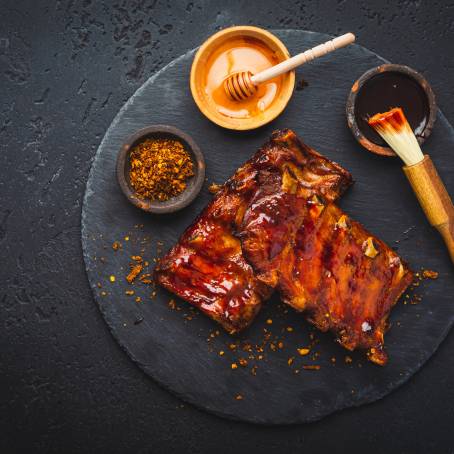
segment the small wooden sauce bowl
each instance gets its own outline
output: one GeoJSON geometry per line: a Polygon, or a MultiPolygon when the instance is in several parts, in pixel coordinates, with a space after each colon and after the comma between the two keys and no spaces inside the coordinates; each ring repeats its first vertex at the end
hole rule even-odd
{"type": "Polygon", "coordinates": [[[420,145],[428,138],[432,131],[436,118],[437,108],[434,94],[428,82],[421,74],[406,66],[395,64],[384,64],[367,71],[354,83],[349,95],[346,106],[347,123],[357,141],[365,148],[374,153],[385,156],[396,156],[394,152],[367,123],[367,119],[364,111],[368,109],[367,115],[371,116],[377,113],[386,111],[394,107],[402,107],[420,145]]]}
{"type": "Polygon", "coordinates": [[[190,83],[191,92],[195,102],[203,114],[209,119],[218,125],[228,129],[237,130],[248,130],[257,128],[266,124],[273,120],[284,110],[292,95],[295,83],[295,72],[291,71],[281,76],[282,80],[280,90],[272,104],[259,114],[244,118],[235,118],[219,113],[205,92],[206,65],[211,55],[224,44],[239,38],[246,38],[258,40],[272,51],[277,57],[280,62],[290,57],[288,50],[278,38],[266,30],[251,26],[235,26],[223,30],[210,37],[199,49],[196,54],[191,68],[190,83]]]}
{"type": "Polygon", "coordinates": [[[166,125],[152,125],[138,131],[127,139],[121,148],[117,156],[116,167],[117,180],[122,191],[128,200],[137,207],[145,211],[159,214],[175,212],[189,205],[195,198],[201,190],[205,176],[205,159],[200,149],[190,136],[175,127],[166,125]],[[139,198],[130,184],[130,152],[137,144],[149,138],[160,139],[172,139],[181,142],[191,157],[193,164],[194,175],[186,181],[187,186],[183,192],[176,196],[166,201],[158,201],[139,198]]]}

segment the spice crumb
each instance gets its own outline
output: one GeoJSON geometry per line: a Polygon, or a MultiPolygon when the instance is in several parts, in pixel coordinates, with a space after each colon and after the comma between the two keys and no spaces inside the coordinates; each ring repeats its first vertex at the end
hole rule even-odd
{"type": "Polygon", "coordinates": [[[269,326],[270,325],[273,323],[272,319],[267,319],[266,322],[269,326]]]}
{"type": "Polygon", "coordinates": [[[424,278],[429,279],[437,279],[439,274],[438,272],[431,270],[423,270],[423,272],[422,274],[424,278]]]}
{"type": "Polygon", "coordinates": [[[243,396],[241,394],[237,394],[239,395],[236,395],[235,399],[238,400],[243,400],[243,396]]]}
{"type": "Polygon", "coordinates": [[[238,368],[238,365],[236,363],[232,363],[231,365],[231,369],[234,370],[238,368]]]}
{"type": "Polygon", "coordinates": [[[135,299],[136,302],[139,303],[142,301],[141,297],[139,296],[138,295],[135,299]]]}
{"type": "Polygon", "coordinates": [[[131,269],[129,273],[126,277],[126,279],[128,283],[132,283],[138,275],[139,275],[143,268],[142,264],[138,263],[140,264],[138,264],[131,266],[131,269]]]}
{"type": "Polygon", "coordinates": [[[222,350],[220,351],[219,352],[219,356],[224,356],[225,352],[222,350]]]}
{"type": "Polygon", "coordinates": [[[292,365],[294,361],[294,357],[290,357],[287,362],[290,367],[292,365]]]}
{"type": "Polygon", "coordinates": [[[289,326],[289,327],[286,328],[287,332],[293,332],[293,328],[289,326]]]}
{"type": "Polygon", "coordinates": [[[241,357],[238,361],[239,363],[242,367],[246,367],[248,363],[248,361],[246,359],[242,358],[241,357]]]}
{"type": "Polygon", "coordinates": [[[125,293],[126,295],[130,296],[134,295],[135,291],[133,290],[126,290],[125,293]]]}
{"type": "Polygon", "coordinates": [[[112,283],[116,281],[116,277],[114,275],[110,275],[109,279],[112,283]]]}
{"type": "Polygon", "coordinates": [[[308,348],[298,348],[297,350],[299,354],[299,355],[304,356],[309,354],[310,353],[310,349],[308,348]]]}
{"type": "Polygon", "coordinates": [[[121,248],[121,244],[117,241],[113,241],[115,242],[112,245],[112,249],[116,251],[121,248]]]}
{"type": "Polygon", "coordinates": [[[216,194],[222,187],[222,185],[214,183],[211,183],[208,188],[209,192],[213,194],[216,194]]]}
{"type": "Polygon", "coordinates": [[[303,369],[308,370],[320,370],[320,365],[302,365],[303,369]]]}
{"type": "Polygon", "coordinates": [[[347,355],[346,357],[345,355],[345,363],[348,364],[352,363],[352,361],[353,361],[351,357],[347,355]]]}

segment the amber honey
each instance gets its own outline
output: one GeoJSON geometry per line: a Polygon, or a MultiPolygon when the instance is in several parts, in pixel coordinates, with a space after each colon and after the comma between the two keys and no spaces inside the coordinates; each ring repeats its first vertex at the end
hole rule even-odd
{"type": "Polygon", "coordinates": [[[205,93],[212,107],[220,114],[227,117],[239,119],[244,118],[250,118],[261,114],[270,107],[278,96],[282,86],[282,75],[259,86],[257,92],[251,97],[243,101],[233,101],[227,96],[223,84],[224,80],[231,74],[242,71],[248,71],[255,74],[279,63],[280,61],[276,53],[265,44],[257,39],[250,37],[238,37],[221,44],[209,57],[205,68],[205,93]]]}

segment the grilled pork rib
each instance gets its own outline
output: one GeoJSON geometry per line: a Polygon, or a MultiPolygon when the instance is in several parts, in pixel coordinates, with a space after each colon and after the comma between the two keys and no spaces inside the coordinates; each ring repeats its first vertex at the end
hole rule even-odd
{"type": "MultiPolygon", "coordinates": [[[[244,213],[249,212],[253,209],[258,194],[272,193],[284,181],[291,186],[293,172],[304,173],[305,188],[300,188],[298,194],[320,194],[334,201],[351,183],[351,177],[348,172],[300,142],[293,132],[287,130],[273,134],[269,142],[265,145],[230,178],[196,220],[183,234],[178,242],[160,262],[155,271],[156,280],[168,290],[197,307],[232,333],[242,330],[250,324],[260,307],[261,302],[269,297],[273,288],[263,279],[258,279],[249,263],[245,260],[238,233],[243,222],[244,213]]],[[[289,207],[295,202],[301,203],[302,197],[296,198],[291,189],[287,192],[282,192],[282,214],[284,203],[289,207]]],[[[287,234],[283,228],[281,243],[285,248],[287,234]]],[[[243,241],[248,241],[247,235],[243,235],[243,241]]]]}
{"type": "Polygon", "coordinates": [[[387,319],[392,307],[414,278],[412,273],[396,253],[383,242],[364,229],[359,223],[352,220],[339,208],[332,203],[326,205],[310,205],[303,222],[297,233],[294,247],[287,254],[279,273],[278,289],[284,301],[296,309],[305,313],[307,319],[322,331],[332,331],[340,344],[349,350],[358,348],[365,349],[370,360],[379,365],[384,365],[387,361],[387,356],[384,350],[384,335],[387,319]]]}
{"type": "Polygon", "coordinates": [[[208,206],[182,236],[176,246],[162,259],[155,272],[157,281],[169,290],[199,308],[231,332],[240,331],[251,323],[262,303],[276,287],[286,303],[306,314],[307,319],[323,331],[331,330],[346,349],[367,348],[370,361],[383,365],[388,360],[383,348],[383,336],[389,311],[412,280],[412,272],[386,244],[371,235],[358,223],[348,218],[334,203],[353,181],[346,170],[322,156],[301,142],[291,130],[285,130],[273,134],[272,139],[229,179],[208,206]]]}

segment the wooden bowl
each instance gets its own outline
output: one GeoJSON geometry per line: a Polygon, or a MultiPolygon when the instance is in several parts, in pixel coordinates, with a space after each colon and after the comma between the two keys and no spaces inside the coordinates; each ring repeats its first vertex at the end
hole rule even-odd
{"type": "MultiPolygon", "coordinates": [[[[346,106],[347,123],[357,141],[366,149],[374,153],[385,156],[396,156],[395,152],[388,146],[382,146],[375,143],[368,139],[358,124],[356,117],[356,105],[357,101],[361,95],[361,90],[368,81],[383,74],[391,72],[400,73],[406,76],[416,82],[424,93],[427,100],[428,112],[426,124],[422,133],[417,135],[417,139],[420,145],[430,136],[436,119],[437,108],[435,100],[435,96],[427,80],[418,72],[407,66],[396,64],[384,64],[371,69],[364,73],[353,85],[348,98],[346,106]]],[[[394,108],[399,106],[390,106],[394,108]]]]}
{"type": "Polygon", "coordinates": [[[116,168],[117,180],[122,191],[129,201],[137,207],[145,211],[153,213],[169,213],[177,211],[189,205],[195,198],[201,190],[205,176],[205,159],[200,149],[191,137],[173,126],[163,125],[152,125],[138,131],[127,139],[121,148],[117,156],[116,168]],[[187,185],[186,189],[178,195],[166,201],[155,201],[138,197],[134,190],[131,186],[129,177],[130,167],[130,152],[133,147],[144,140],[150,138],[164,138],[177,140],[181,142],[190,155],[194,165],[194,176],[186,181],[187,185]]]}
{"type": "Polygon", "coordinates": [[[280,62],[287,59],[291,56],[284,44],[275,36],[269,32],[260,28],[249,26],[237,26],[225,29],[213,35],[200,47],[196,54],[192,65],[190,79],[190,86],[192,95],[197,105],[203,114],[209,119],[220,126],[228,129],[239,130],[248,130],[257,128],[268,123],[277,117],[284,109],[288,103],[293,93],[295,82],[295,74],[293,70],[282,76],[282,83],[280,93],[270,106],[259,116],[255,116],[248,118],[233,118],[225,116],[219,113],[209,101],[204,90],[205,82],[205,66],[211,54],[220,46],[229,40],[241,37],[250,37],[259,40],[276,53],[280,62]]]}

